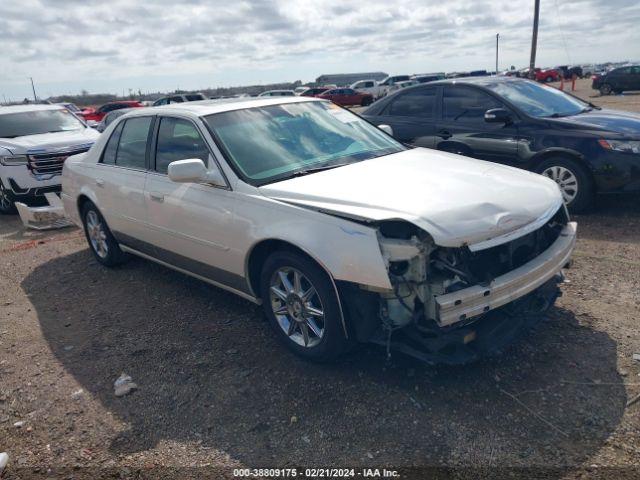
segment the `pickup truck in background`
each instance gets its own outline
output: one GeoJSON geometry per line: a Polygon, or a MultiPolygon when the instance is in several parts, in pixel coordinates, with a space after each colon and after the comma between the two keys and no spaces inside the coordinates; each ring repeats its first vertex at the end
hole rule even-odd
{"type": "Polygon", "coordinates": [[[11,214],[16,212],[15,202],[19,201],[29,205],[39,205],[45,203],[45,193],[61,191],[61,175],[64,161],[71,156],[88,151],[100,134],[85,124],[65,107],[58,105],[21,105],[16,106],[0,107],[0,214],[11,214]]]}

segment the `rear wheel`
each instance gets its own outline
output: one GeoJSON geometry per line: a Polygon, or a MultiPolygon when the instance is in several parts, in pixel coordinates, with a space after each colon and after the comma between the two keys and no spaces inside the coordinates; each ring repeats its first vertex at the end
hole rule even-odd
{"type": "Polygon", "coordinates": [[[326,272],[309,259],[297,253],[283,251],[274,253],[266,260],[261,277],[261,294],[265,313],[280,340],[293,352],[307,359],[318,361],[328,361],[336,359],[347,350],[350,345],[344,334],[339,303],[332,283],[326,272]]]}
{"type": "Polygon", "coordinates": [[[1,180],[0,182],[0,214],[16,214],[16,209],[15,204],[13,200],[10,196],[8,191],[5,188],[1,180]]]}
{"type": "Polygon", "coordinates": [[[553,82],[554,78],[551,76],[547,76],[545,80],[546,83],[550,83],[553,82]]]}
{"type": "Polygon", "coordinates": [[[90,248],[96,259],[102,264],[110,267],[118,265],[126,261],[128,257],[120,248],[108,227],[103,217],[93,203],[87,203],[82,210],[82,216],[85,233],[90,248]]]}
{"type": "Polygon", "coordinates": [[[567,158],[555,157],[544,161],[537,167],[536,171],[541,174],[550,178],[556,182],[562,194],[564,202],[572,212],[577,213],[585,211],[592,205],[594,198],[594,189],[593,182],[588,173],[583,167],[573,160],[567,158]]]}
{"type": "Polygon", "coordinates": [[[601,95],[610,95],[612,92],[612,86],[606,83],[602,85],[601,85],[599,89],[601,95]]]}

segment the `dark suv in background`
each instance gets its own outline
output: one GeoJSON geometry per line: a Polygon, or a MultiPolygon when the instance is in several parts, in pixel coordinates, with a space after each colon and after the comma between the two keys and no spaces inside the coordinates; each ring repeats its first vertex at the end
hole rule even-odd
{"type": "Polygon", "coordinates": [[[389,126],[394,137],[407,144],[436,149],[527,169],[550,177],[558,184],[568,207],[575,212],[584,210],[591,205],[596,192],[640,191],[640,114],[602,109],[559,90],[529,80],[507,77],[477,77],[454,80],[444,80],[407,88],[376,102],[361,115],[371,123],[389,126]]]}
{"type": "Polygon", "coordinates": [[[618,94],[627,91],[640,90],[640,65],[616,68],[602,75],[594,75],[592,78],[592,88],[600,91],[601,95],[608,95],[612,93],[618,94]]]}

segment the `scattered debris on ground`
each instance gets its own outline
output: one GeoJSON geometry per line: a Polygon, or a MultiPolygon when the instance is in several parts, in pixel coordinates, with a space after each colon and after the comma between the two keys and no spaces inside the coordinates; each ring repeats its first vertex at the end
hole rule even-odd
{"type": "Polygon", "coordinates": [[[121,397],[126,395],[139,388],[129,375],[122,373],[118,379],[114,383],[114,392],[116,397],[121,397]]]}

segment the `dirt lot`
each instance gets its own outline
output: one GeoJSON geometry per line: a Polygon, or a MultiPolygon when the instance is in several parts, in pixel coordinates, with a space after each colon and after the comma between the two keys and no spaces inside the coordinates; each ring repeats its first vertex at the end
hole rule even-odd
{"type": "MultiPolygon", "coordinates": [[[[627,402],[640,393],[640,362],[631,358],[640,351],[640,196],[602,197],[595,212],[579,217],[579,242],[564,294],[546,321],[501,356],[464,367],[431,367],[397,354],[388,364],[380,348],[364,346],[336,366],[308,364],[289,354],[277,344],[256,306],[227,293],[139,258],[114,271],[103,268],[92,259],[81,233],[73,228],[44,234],[24,230],[17,218],[0,218],[0,451],[8,452],[11,460],[3,478],[218,478],[232,475],[229,467],[370,466],[393,468],[422,466],[473,467],[470,478],[496,473],[495,467],[532,469],[519,473],[550,478],[632,478],[640,467],[640,402],[627,407],[627,402]],[[140,389],[122,398],[114,397],[113,382],[123,371],[131,375],[140,389]]],[[[590,98],[596,104],[640,109],[640,95],[590,98]]],[[[422,478],[426,473],[415,469],[405,477],[422,478]]],[[[596,93],[584,87],[579,93],[590,95],[596,93]]]]}

